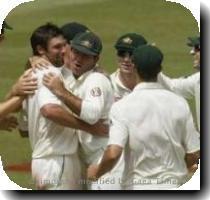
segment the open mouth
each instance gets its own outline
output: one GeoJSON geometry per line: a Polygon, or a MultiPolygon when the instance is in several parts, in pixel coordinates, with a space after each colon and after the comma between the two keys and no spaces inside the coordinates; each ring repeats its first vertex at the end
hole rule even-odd
{"type": "Polygon", "coordinates": [[[78,70],[79,69],[82,67],[79,63],[76,63],[75,66],[78,70]]]}
{"type": "Polygon", "coordinates": [[[120,66],[124,69],[131,69],[132,67],[132,65],[130,64],[126,64],[124,63],[120,66]]]}

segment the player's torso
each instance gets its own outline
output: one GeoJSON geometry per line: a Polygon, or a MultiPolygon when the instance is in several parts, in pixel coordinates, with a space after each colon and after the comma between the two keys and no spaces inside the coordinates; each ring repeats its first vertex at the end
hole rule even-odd
{"type": "Polygon", "coordinates": [[[132,91],[128,88],[123,85],[119,78],[119,72],[117,69],[117,71],[111,74],[110,79],[111,77],[112,87],[113,85],[114,94],[115,102],[121,99],[131,93],[132,91]]]}

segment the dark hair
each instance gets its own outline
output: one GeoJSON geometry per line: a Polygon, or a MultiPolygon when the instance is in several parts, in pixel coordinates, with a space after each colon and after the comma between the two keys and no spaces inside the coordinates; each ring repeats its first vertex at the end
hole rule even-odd
{"type": "Polygon", "coordinates": [[[141,78],[145,81],[148,82],[152,81],[156,81],[158,73],[160,72],[162,67],[161,66],[163,59],[163,53],[156,47],[149,45],[144,45],[140,46],[134,50],[132,60],[136,67],[138,73],[140,77],[141,78]]]}
{"type": "Polygon", "coordinates": [[[139,75],[144,81],[148,82],[156,80],[159,73],[162,69],[162,66],[160,65],[156,65],[155,67],[151,67],[150,69],[150,67],[142,68],[137,67],[137,71],[139,75]]]}
{"type": "Polygon", "coordinates": [[[43,25],[37,28],[32,34],[31,38],[30,38],[32,50],[34,55],[39,55],[38,51],[37,50],[37,46],[39,45],[46,50],[47,50],[49,40],[55,37],[57,37],[63,34],[60,28],[57,26],[51,23],[47,23],[46,25],[43,25]]]}
{"type": "Polygon", "coordinates": [[[66,39],[69,44],[71,41],[77,34],[85,32],[89,30],[90,29],[86,26],[82,24],[75,22],[69,22],[71,23],[64,24],[61,28],[62,31],[65,39],[66,39]]]}

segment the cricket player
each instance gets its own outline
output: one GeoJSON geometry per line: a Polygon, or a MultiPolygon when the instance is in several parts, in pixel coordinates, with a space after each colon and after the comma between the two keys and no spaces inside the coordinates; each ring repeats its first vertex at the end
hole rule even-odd
{"type": "MultiPolygon", "coordinates": [[[[70,59],[70,45],[71,41],[76,35],[80,33],[87,32],[89,31],[89,28],[83,24],[76,22],[70,22],[68,23],[67,23],[62,26],[61,25],[61,29],[63,33],[63,35],[66,41],[66,48],[64,56],[64,66],[67,65],[69,65],[70,59]]],[[[36,68],[40,69],[47,68],[47,67],[52,64],[47,60],[38,56],[33,56],[29,58],[30,68],[32,67],[34,69],[36,68]]]]}
{"type": "Polygon", "coordinates": [[[188,172],[187,168],[196,163],[199,157],[200,144],[199,135],[194,126],[192,116],[188,104],[185,99],[163,88],[157,81],[157,76],[160,71],[163,58],[162,52],[156,47],[149,45],[143,45],[134,50],[133,59],[139,78],[139,82],[134,89],[132,93],[115,103],[111,109],[110,114],[111,124],[109,136],[109,141],[101,162],[97,165],[90,166],[88,170],[88,178],[95,181],[105,173],[111,170],[117,162],[120,157],[123,150],[125,151],[125,168],[122,181],[123,189],[128,190],[145,190],[166,189],[178,187],[185,182],[188,172]]]}
{"type": "Polygon", "coordinates": [[[63,103],[42,84],[42,78],[45,73],[53,72],[60,77],[62,76],[60,67],[63,63],[63,57],[65,50],[65,40],[60,29],[56,26],[52,24],[46,24],[36,29],[31,36],[31,45],[33,50],[33,54],[43,57],[54,65],[45,70],[38,70],[33,76],[37,78],[38,84],[38,89],[36,90],[34,95],[30,95],[24,103],[25,109],[28,115],[28,123],[25,123],[23,118],[21,126],[22,131],[29,131],[29,137],[33,152],[32,153],[32,175],[38,189],[57,190],[74,190],[81,189],[80,181],[81,177],[80,164],[77,153],[78,143],[78,137],[75,128],[80,128],[86,131],[92,131],[90,125],[73,116],[63,103]]]}
{"type": "MultiPolygon", "coordinates": [[[[131,59],[134,49],[142,45],[147,44],[147,43],[146,39],[142,36],[136,33],[126,33],[119,37],[116,42],[114,46],[117,52],[118,64],[118,69],[113,73],[110,75],[112,85],[114,90],[114,94],[115,102],[123,98],[132,92],[133,88],[136,86],[137,82],[136,69],[135,69],[131,59]]],[[[110,184],[103,187],[104,189],[109,190],[121,190],[121,186],[122,176],[124,168],[124,156],[122,153],[122,155],[115,167],[114,167],[111,172],[112,176],[114,173],[115,180],[114,184],[110,184]]]]}
{"type": "MultiPolygon", "coordinates": [[[[102,43],[98,36],[91,32],[84,32],[86,33],[77,34],[70,43],[71,49],[71,61],[68,67],[69,86],[68,91],[64,86],[64,85],[59,78],[52,74],[44,76],[44,84],[82,120],[90,124],[95,124],[99,119],[103,119],[108,124],[108,114],[114,99],[113,98],[113,92],[110,80],[106,76],[101,73],[95,72],[94,68],[99,59],[102,48],[102,43]]],[[[86,167],[91,164],[99,162],[107,142],[108,137],[101,138],[91,135],[86,132],[78,130],[80,146],[80,154],[81,160],[86,167]]],[[[90,186],[90,189],[102,189],[103,185],[106,181],[110,181],[112,177],[108,174],[107,178],[103,177],[101,181],[90,186]]]]}
{"type": "Polygon", "coordinates": [[[200,37],[196,36],[197,37],[188,37],[189,41],[187,44],[192,48],[190,52],[191,56],[192,54],[194,59],[193,66],[193,67],[197,69],[199,71],[192,75],[185,78],[182,78],[172,79],[167,76],[161,72],[158,77],[158,81],[166,88],[184,97],[185,98],[189,99],[193,97],[195,98],[196,106],[196,114],[198,129],[200,132],[200,37]]]}
{"type": "Polygon", "coordinates": [[[115,101],[116,101],[131,93],[133,89],[136,85],[137,84],[137,80],[136,71],[133,64],[131,60],[131,57],[133,53],[133,50],[139,46],[143,45],[147,43],[146,39],[142,36],[136,33],[127,33],[118,38],[118,39],[115,44],[115,48],[117,52],[118,64],[118,68],[115,72],[111,74],[111,79],[114,90],[115,101]]]}
{"type": "MultiPolygon", "coordinates": [[[[19,91],[11,96],[9,97],[11,98],[6,97],[4,101],[0,103],[0,130],[5,130],[10,131],[18,125],[17,120],[14,116],[9,116],[10,113],[14,112],[21,107],[22,102],[24,98],[24,97],[19,95],[20,90],[21,92],[26,94],[30,92],[31,94],[36,88],[34,87],[34,83],[31,83],[36,80],[34,80],[28,79],[28,76],[29,72],[27,72],[23,74],[12,88],[12,91],[15,87],[17,89],[14,89],[19,91]],[[24,85],[24,87],[21,86],[24,85]]],[[[11,30],[12,28],[4,21],[2,25],[0,37],[0,41],[1,43],[4,39],[5,35],[5,29],[7,29],[11,30]]]]}

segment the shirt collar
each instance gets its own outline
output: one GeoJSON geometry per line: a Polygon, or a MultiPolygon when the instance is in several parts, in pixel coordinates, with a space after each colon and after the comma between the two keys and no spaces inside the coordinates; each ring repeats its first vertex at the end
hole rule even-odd
{"type": "Polygon", "coordinates": [[[149,89],[164,89],[162,85],[157,82],[142,82],[138,84],[137,84],[134,89],[134,90],[149,89]]]}
{"type": "Polygon", "coordinates": [[[131,92],[131,90],[125,86],[124,86],[119,77],[119,73],[120,71],[118,68],[114,74],[116,84],[121,88],[127,91],[131,92]]]}
{"type": "Polygon", "coordinates": [[[63,78],[66,79],[70,76],[72,75],[72,71],[65,66],[62,66],[61,71],[63,78]]]}
{"type": "Polygon", "coordinates": [[[92,70],[90,70],[81,75],[78,79],[75,79],[77,83],[78,82],[83,82],[86,78],[87,76],[93,72],[93,68],[92,70]]]}

